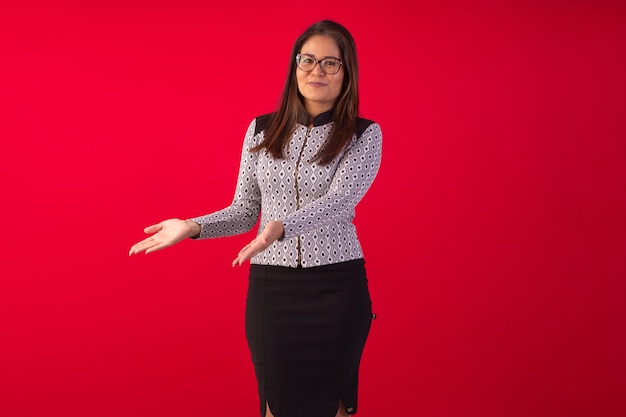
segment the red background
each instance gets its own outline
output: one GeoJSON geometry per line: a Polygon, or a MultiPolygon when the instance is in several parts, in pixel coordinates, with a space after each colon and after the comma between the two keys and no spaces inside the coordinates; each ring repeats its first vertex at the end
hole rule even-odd
{"type": "Polygon", "coordinates": [[[378,179],[358,209],[356,221],[365,250],[374,308],[378,315],[363,357],[359,415],[419,417],[626,416],[626,82],[626,12],[620,1],[414,2],[317,1],[262,2],[94,1],[55,3],[3,2],[0,8],[0,257],[0,415],[49,417],[257,415],[258,399],[243,328],[247,267],[232,269],[229,263],[252,234],[214,241],[189,242],[150,256],[127,257],[128,248],[142,237],[142,227],[168,217],[191,217],[224,207],[232,198],[242,137],[252,117],[273,110],[282,86],[292,41],[312,22],[328,17],[347,25],[357,40],[361,69],[362,115],[380,122],[385,136],[383,163],[378,179]]]}

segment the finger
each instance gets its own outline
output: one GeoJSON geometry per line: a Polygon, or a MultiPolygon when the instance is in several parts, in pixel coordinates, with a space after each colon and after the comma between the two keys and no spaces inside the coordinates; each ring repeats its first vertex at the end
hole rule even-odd
{"type": "Polygon", "coordinates": [[[269,245],[269,240],[266,236],[260,235],[253,240],[241,249],[238,255],[232,263],[232,266],[239,265],[240,267],[243,263],[262,251],[266,249],[269,245]]]}
{"type": "Polygon", "coordinates": [[[261,251],[257,250],[256,250],[251,247],[246,250],[241,252],[235,260],[238,264],[240,266],[248,260],[250,259],[258,253],[261,251]]]}
{"type": "Polygon", "coordinates": [[[240,256],[242,254],[251,247],[251,244],[247,244],[246,246],[239,251],[238,256],[240,256]]]}
{"type": "Polygon", "coordinates": [[[139,242],[134,245],[133,246],[130,251],[130,254],[136,254],[142,252],[151,247],[159,243],[153,238],[155,237],[149,237],[139,242]]]}
{"type": "Polygon", "coordinates": [[[130,250],[129,255],[134,255],[143,252],[151,246],[148,245],[143,245],[139,246],[135,246],[130,250]]]}
{"type": "Polygon", "coordinates": [[[129,255],[133,255],[138,253],[142,251],[143,242],[139,242],[132,246],[129,251],[129,255]]]}
{"type": "Polygon", "coordinates": [[[236,265],[240,266],[244,263],[247,258],[245,254],[246,253],[240,253],[233,261],[232,266],[236,266],[236,265]]]}
{"type": "Polygon", "coordinates": [[[169,246],[168,244],[163,243],[159,243],[155,245],[146,250],[145,253],[146,255],[150,253],[158,251],[165,248],[169,246]]]}
{"type": "Polygon", "coordinates": [[[152,225],[145,228],[144,229],[144,233],[148,234],[152,234],[157,232],[161,230],[163,228],[162,223],[160,223],[158,224],[152,225]]]}
{"type": "Polygon", "coordinates": [[[240,266],[250,257],[248,257],[244,254],[240,254],[233,260],[232,264],[233,268],[235,266],[240,266]]]}
{"type": "MultiPolygon", "coordinates": [[[[154,242],[154,236],[151,236],[139,242],[132,246],[129,252],[129,256],[139,253],[145,250],[148,246],[154,242]]],[[[162,229],[161,223],[149,226],[144,229],[144,233],[148,234],[152,234],[156,233],[162,229]]]]}
{"type": "Polygon", "coordinates": [[[255,253],[245,253],[243,254],[238,256],[233,262],[233,266],[237,265],[240,266],[244,264],[244,263],[255,255],[255,253]]]}
{"type": "Polygon", "coordinates": [[[241,266],[245,261],[247,259],[246,254],[247,252],[243,249],[242,249],[234,260],[233,260],[232,264],[233,268],[235,266],[241,266]]]}

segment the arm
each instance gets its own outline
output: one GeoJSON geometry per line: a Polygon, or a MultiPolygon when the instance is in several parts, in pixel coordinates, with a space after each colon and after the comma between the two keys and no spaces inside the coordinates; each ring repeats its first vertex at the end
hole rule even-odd
{"type": "Polygon", "coordinates": [[[248,150],[256,145],[254,135],[256,124],[256,118],[250,125],[246,134],[241,155],[240,165],[235,195],[231,205],[217,212],[194,218],[188,220],[197,223],[200,227],[200,232],[194,238],[203,239],[230,236],[244,233],[252,229],[257,222],[261,206],[261,193],[256,178],[256,165],[258,157],[258,152],[253,153],[248,150]]]}
{"type": "Polygon", "coordinates": [[[256,180],[256,167],[257,153],[252,153],[248,151],[254,145],[255,120],[250,125],[246,134],[243,147],[238,180],[234,199],[229,207],[214,213],[188,220],[170,219],[145,228],[144,233],[152,235],[130,247],[129,255],[145,252],[146,254],[169,247],[187,238],[203,238],[227,236],[246,232],[256,224],[260,210],[261,195],[256,180]]]}
{"type": "Polygon", "coordinates": [[[363,197],[373,182],[379,169],[382,153],[382,133],[379,124],[372,123],[361,135],[352,142],[340,159],[332,181],[326,194],[285,217],[282,221],[284,228],[284,237],[289,238],[306,232],[315,228],[319,225],[342,217],[351,218],[354,212],[354,208],[363,197]]]}

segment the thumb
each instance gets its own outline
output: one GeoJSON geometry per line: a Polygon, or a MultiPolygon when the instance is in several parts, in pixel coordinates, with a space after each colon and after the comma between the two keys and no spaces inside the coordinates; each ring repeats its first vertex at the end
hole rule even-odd
{"type": "Polygon", "coordinates": [[[158,224],[149,226],[144,229],[144,233],[148,234],[152,234],[157,232],[161,230],[162,228],[162,224],[160,223],[158,224]]]}

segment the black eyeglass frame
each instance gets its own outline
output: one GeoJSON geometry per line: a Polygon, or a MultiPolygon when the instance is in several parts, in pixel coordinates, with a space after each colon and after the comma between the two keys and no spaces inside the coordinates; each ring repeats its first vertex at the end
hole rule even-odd
{"type": "Polygon", "coordinates": [[[319,63],[322,72],[326,74],[332,75],[337,74],[340,70],[342,66],[343,62],[341,59],[332,57],[324,58],[320,60],[311,55],[307,54],[296,54],[296,64],[298,68],[302,71],[307,72],[312,72],[319,63]],[[309,70],[302,69],[300,66],[300,61],[302,57],[312,58],[315,62],[315,65],[309,70]],[[337,68],[337,71],[333,72],[327,72],[324,67],[323,62],[329,60],[331,60],[340,62],[337,68]]]}

